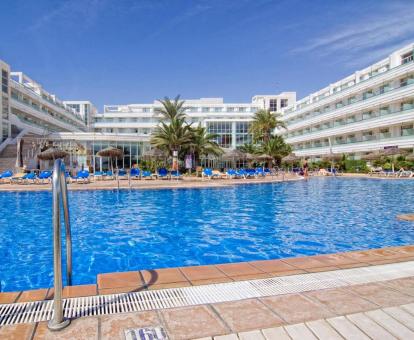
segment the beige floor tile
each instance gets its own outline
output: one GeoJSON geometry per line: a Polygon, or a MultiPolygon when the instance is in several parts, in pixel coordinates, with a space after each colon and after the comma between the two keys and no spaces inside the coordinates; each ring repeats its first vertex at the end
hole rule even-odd
{"type": "Polygon", "coordinates": [[[216,304],[214,306],[220,316],[230,327],[233,332],[240,332],[264,328],[274,327],[282,324],[284,322],[278,317],[267,307],[257,300],[252,299],[250,300],[246,300],[216,304]]]}
{"type": "Polygon", "coordinates": [[[197,306],[193,307],[168,309],[161,311],[162,315],[167,327],[167,332],[172,339],[188,339],[220,335],[231,333],[231,332],[215,314],[212,310],[205,306],[197,306]]]}
{"type": "Polygon", "coordinates": [[[371,284],[367,284],[347,287],[349,290],[370,301],[382,307],[386,307],[398,305],[414,301],[414,297],[409,296],[398,292],[392,289],[387,288],[382,285],[370,283],[371,284]]]}
{"type": "Polygon", "coordinates": [[[0,339],[3,340],[30,340],[34,330],[35,326],[35,324],[15,324],[17,325],[12,325],[4,326],[0,327],[0,339]]]}
{"type": "Polygon", "coordinates": [[[301,322],[319,319],[335,316],[335,314],[329,310],[323,305],[306,298],[299,294],[291,294],[287,295],[280,295],[260,299],[273,310],[282,318],[289,323],[299,323],[301,322]]]}
{"type": "Polygon", "coordinates": [[[86,317],[88,318],[83,318],[72,320],[71,324],[66,328],[58,332],[50,331],[47,327],[47,322],[43,322],[39,323],[34,336],[32,340],[65,340],[69,339],[74,340],[94,340],[98,339],[98,318],[94,317],[86,317]]]}
{"type": "Polygon", "coordinates": [[[324,290],[307,292],[302,294],[316,300],[324,305],[329,309],[335,313],[339,315],[354,313],[370,310],[378,308],[378,306],[344,289],[339,288],[337,289],[328,289],[324,290]]]}

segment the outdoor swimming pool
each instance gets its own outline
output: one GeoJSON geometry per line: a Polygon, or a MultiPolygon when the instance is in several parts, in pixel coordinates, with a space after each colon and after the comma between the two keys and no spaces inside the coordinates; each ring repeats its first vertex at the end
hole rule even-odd
{"type": "MultiPolygon", "coordinates": [[[[245,185],[224,188],[196,189],[113,191],[78,191],[69,193],[73,239],[73,275],[75,284],[95,283],[97,273],[143,269],[233,262],[318,254],[414,243],[414,223],[395,220],[397,214],[414,212],[414,181],[336,178],[316,178],[308,181],[269,184],[245,185]]],[[[52,285],[52,251],[51,192],[1,192],[0,197],[0,273],[1,291],[10,291],[48,287],[52,285]]]]}

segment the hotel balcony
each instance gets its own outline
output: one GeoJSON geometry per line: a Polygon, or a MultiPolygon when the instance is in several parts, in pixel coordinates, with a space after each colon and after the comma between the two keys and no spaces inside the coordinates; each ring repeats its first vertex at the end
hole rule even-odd
{"type": "Polygon", "coordinates": [[[347,153],[365,152],[383,149],[388,146],[396,146],[400,148],[412,148],[414,144],[414,128],[405,130],[400,136],[393,137],[388,134],[381,136],[380,134],[371,136],[367,136],[351,139],[353,140],[341,140],[333,141],[331,148],[327,142],[320,142],[313,145],[308,145],[304,147],[300,147],[294,148],[294,153],[298,156],[309,156],[326,155],[332,153],[338,154],[347,153]]]}
{"type": "Polygon", "coordinates": [[[362,115],[363,118],[358,120],[356,118],[332,124],[332,123],[322,125],[318,128],[314,128],[307,133],[297,134],[293,135],[289,132],[286,142],[290,144],[308,141],[312,139],[318,139],[326,137],[351,133],[358,131],[366,130],[403,123],[414,121],[414,104],[403,104],[402,109],[392,112],[389,110],[380,110],[374,114],[369,116],[367,115],[362,115]]]}
{"type": "Polygon", "coordinates": [[[322,113],[312,114],[309,115],[305,118],[295,123],[288,124],[288,129],[292,130],[305,127],[314,124],[320,123],[322,119],[326,120],[330,120],[351,114],[359,111],[368,110],[373,107],[383,106],[390,102],[393,102],[414,96],[414,79],[410,79],[407,83],[392,89],[386,92],[382,92],[380,91],[374,92],[372,96],[366,97],[366,99],[362,98],[350,104],[345,105],[338,109],[332,108],[329,110],[322,113]]]}
{"type": "Polygon", "coordinates": [[[84,131],[85,129],[83,122],[74,122],[71,120],[58,115],[53,116],[48,112],[41,109],[38,105],[33,105],[29,103],[12,96],[10,102],[12,113],[19,117],[20,120],[24,120],[30,124],[36,124],[37,127],[42,127],[47,130],[49,126],[53,130],[58,130],[71,131],[75,130],[80,131],[84,131]],[[23,118],[28,115],[27,119],[23,118]]]}
{"type": "Polygon", "coordinates": [[[383,83],[399,77],[403,76],[409,72],[414,71],[414,62],[412,54],[402,64],[398,66],[379,73],[373,73],[367,78],[354,83],[352,86],[343,87],[339,90],[319,96],[319,98],[314,98],[313,101],[307,100],[303,103],[298,103],[298,108],[291,107],[284,111],[284,118],[288,119],[310,111],[315,111],[319,108],[335,102],[339,101],[343,98],[358,94],[363,92],[367,89],[377,86],[381,86],[383,83]]]}

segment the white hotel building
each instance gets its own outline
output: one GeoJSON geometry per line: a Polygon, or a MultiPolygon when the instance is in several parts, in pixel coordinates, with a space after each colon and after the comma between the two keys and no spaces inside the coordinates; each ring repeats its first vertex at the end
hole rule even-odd
{"type": "Polygon", "coordinates": [[[362,154],[390,147],[407,148],[414,148],[414,61],[414,44],[410,44],[390,55],[386,58],[370,66],[303,98],[291,106],[283,110],[283,118],[289,130],[282,132],[287,142],[293,146],[295,154],[302,157],[317,158],[330,154],[345,154],[359,158],[362,154]]]}
{"type": "MultiPolygon", "coordinates": [[[[286,92],[276,95],[255,95],[249,103],[225,103],[223,98],[204,98],[186,101],[188,122],[206,127],[209,132],[217,134],[219,145],[225,148],[233,148],[250,142],[249,126],[256,111],[260,109],[282,112],[288,131],[281,131],[298,156],[316,158],[330,154],[348,154],[357,158],[362,154],[389,147],[410,148],[414,147],[414,63],[413,58],[414,44],[410,44],[392,54],[387,58],[298,101],[295,92],[286,92]]],[[[158,101],[146,104],[106,105],[102,113],[98,113],[90,101],[62,101],[42,88],[40,84],[20,72],[11,72],[10,66],[0,60],[2,83],[0,99],[1,118],[0,123],[0,170],[13,167],[16,159],[16,146],[19,139],[26,140],[25,149],[30,143],[33,149],[25,151],[25,164],[34,164],[37,145],[50,141],[64,147],[75,146],[76,156],[75,164],[97,169],[106,168],[108,161],[94,156],[98,151],[111,145],[124,149],[124,156],[117,166],[128,168],[139,161],[143,153],[150,148],[149,142],[151,133],[160,121],[155,109],[161,105],[158,101]]]]}

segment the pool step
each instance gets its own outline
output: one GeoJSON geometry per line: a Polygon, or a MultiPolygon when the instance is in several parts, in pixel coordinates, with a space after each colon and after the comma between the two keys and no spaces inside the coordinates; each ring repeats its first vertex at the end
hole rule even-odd
{"type": "MultiPolygon", "coordinates": [[[[324,272],[275,277],[274,278],[187,287],[106,295],[72,298],[64,299],[64,317],[73,318],[163,309],[235,301],[246,299],[295,293],[367,283],[390,280],[414,276],[414,261],[396,263],[324,272]]],[[[50,320],[53,315],[53,300],[26,303],[0,304],[0,326],[45,321],[50,320]]]]}

